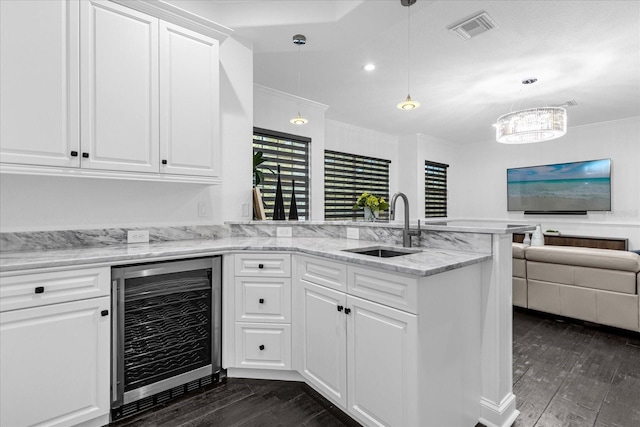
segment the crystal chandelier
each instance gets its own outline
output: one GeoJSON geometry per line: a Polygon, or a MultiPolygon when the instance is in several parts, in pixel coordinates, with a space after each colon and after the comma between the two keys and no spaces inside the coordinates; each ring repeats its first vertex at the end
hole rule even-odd
{"type": "MultiPolygon", "coordinates": [[[[497,142],[507,144],[520,144],[540,142],[559,138],[565,135],[567,130],[567,118],[566,109],[559,107],[542,107],[521,110],[509,113],[502,116],[497,119],[496,128],[496,138],[497,142]]],[[[534,78],[530,78],[522,81],[522,84],[528,85],[534,83],[538,80],[534,78]]]]}
{"type": "Polygon", "coordinates": [[[566,109],[558,107],[542,107],[522,110],[506,114],[498,118],[496,130],[496,138],[497,142],[508,144],[519,144],[540,142],[555,139],[566,135],[567,125],[566,109]]]}

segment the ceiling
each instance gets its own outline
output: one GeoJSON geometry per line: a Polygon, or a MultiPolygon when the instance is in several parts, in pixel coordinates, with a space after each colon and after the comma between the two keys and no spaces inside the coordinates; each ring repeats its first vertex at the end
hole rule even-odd
{"type": "Polygon", "coordinates": [[[495,140],[495,131],[492,125],[500,115],[522,108],[562,104],[574,100],[578,105],[568,107],[569,133],[570,127],[640,116],[640,0],[537,1],[438,1],[418,0],[409,10],[397,0],[276,0],[230,1],[166,0],[171,3],[233,29],[232,37],[252,43],[254,52],[254,82],[328,105],[326,118],[394,135],[427,134],[452,142],[463,144],[495,140]],[[483,11],[487,12],[498,27],[466,41],[447,29],[451,26],[483,11]],[[406,97],[408,90],[408,21],[410,25],[410,94],[423,105],[414,111],[399,111],[395,105],[406,97]],[[297,32],[307,36],[307,44],[299,48],[291,41],[297,32]],[[520,82],[529,76],[539,79],[535,84],[525,86],[520,82]],[[373,72],[363,71],[363,65],[370,62],[377,66],[373,72]]]}

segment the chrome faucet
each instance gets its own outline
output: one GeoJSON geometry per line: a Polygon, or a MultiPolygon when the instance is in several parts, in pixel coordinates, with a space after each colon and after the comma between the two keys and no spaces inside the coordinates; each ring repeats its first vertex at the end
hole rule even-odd
{"type": "Polygon", "coordinates": [[[404,204],[404,218],[403,241],[403,247],[411,247],[411,236],[419,236],[421,231],[420,230],[420,220],[418,220],[418,230],[410,230],[409,225],[409,204],[407,196],[401,192],[396,192],[392,197],[390,204],[390,219],[395,221],[395,205],[398,197],[402,197],[404,204]]]}

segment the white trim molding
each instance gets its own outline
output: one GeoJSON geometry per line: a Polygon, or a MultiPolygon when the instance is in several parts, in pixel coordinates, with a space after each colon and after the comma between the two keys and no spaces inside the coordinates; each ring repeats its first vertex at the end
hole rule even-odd
{"type": "Polygon", "coordinates": [[[233,30],[225,26],[209,20],[161,0],[109,0],[113,2],[150,15],[163,20],[197,32],[204,35],[214,38],[221,42],[231,35],[233,30]]]}

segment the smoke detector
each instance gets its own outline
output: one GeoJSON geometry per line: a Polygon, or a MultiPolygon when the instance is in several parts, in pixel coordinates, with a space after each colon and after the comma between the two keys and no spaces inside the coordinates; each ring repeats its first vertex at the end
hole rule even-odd
{"type": "Polygon", "coordinates": [[[448,28],[448,29],[464,39],[467,40],[492,29],[497,28],[497,24],[493,20],[485,11],[456,24],[448,28]]]}

